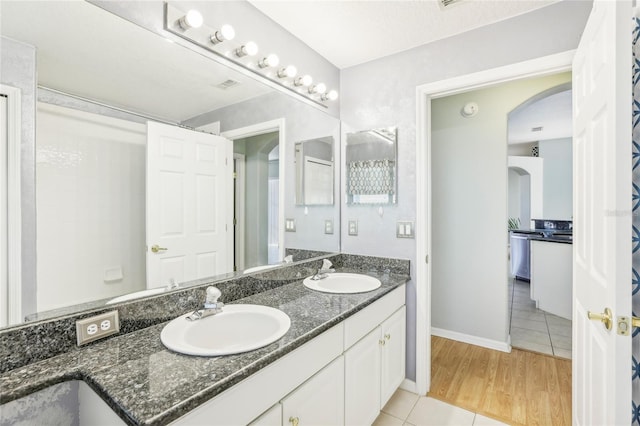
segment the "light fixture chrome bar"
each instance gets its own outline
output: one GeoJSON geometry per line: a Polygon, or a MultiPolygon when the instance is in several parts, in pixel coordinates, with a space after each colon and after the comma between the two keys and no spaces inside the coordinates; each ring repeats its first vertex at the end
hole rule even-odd
{"type": "Polygon", "coordinates": [[[115,106],[88,98],[48,87],[42,85],[38,85],[38,89],[42,89],[81,101],[89,103],[123,113],[166,124],[175,125],[182,127],[187,127],[177,122],[168,120],[143,113],[130,110],[115,106]]]}

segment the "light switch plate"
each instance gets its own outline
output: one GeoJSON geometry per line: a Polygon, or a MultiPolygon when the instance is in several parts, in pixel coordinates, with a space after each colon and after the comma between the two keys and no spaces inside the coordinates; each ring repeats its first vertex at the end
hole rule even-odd
{"type": "Polygon", "coordinates": [[[348,235],[353,236],[357,236],[358,234],[358,225],[357,220],[349,220],[348,223],[348,235]]]}
{"type": "Polygon", "coordinates": [[[330,220],[325,220],[324,229],[325,234],[334,234],[333,221],[329,219],[330,220]]]}
{"type": "Polygon", "coordinates": [[[296,232],[296,228],[295,219],[291,218],[286,218],[285,221],[285,231],[288,232],[296,232]]]}
{"type": "Polygon", "coordinates": [[[408,221],[398,221],[396,229],[397,230],[396,234],[397,238],[414,238],[414,222],[408,221]]]}

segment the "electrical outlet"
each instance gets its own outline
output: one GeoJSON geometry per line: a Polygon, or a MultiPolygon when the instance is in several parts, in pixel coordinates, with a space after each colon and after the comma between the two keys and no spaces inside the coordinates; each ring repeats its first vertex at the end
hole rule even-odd
{"type": "Polygon", "coordinates": [[[93,341],[118,333],[120,329],[118,311],[117,310],[76,321],[77,345],[80,346],[93,341]]]}

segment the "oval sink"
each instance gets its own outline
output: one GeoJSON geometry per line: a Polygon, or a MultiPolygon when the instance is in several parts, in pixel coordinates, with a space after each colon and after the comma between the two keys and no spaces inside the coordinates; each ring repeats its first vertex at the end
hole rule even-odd
{"type": "Polygon", "coordinates": [[[133,300],[139,298],[160,294],[166,291],[166,287],[161,287],[159,288],[149,289],[131,293],[116,297],[106,302],[107,305],[112,304],[133,300]]]}
{"type": "Polygon", "coordinates": [[[326,278],[318,280],[313,280],[311,276],[304,279],[303,284],[307,287],[314,290],[331,293],[358,293],[371,291],[381,287],[381,282],[377,278],[366,275],[351,273],[329,273],[326,278]]]}
{"type": "Polygon", "coordinates": [[[183,354],[205,356],[215,356],[235,354],[250,351],[271,344],[286,334],[291,325],[290,318],[283,311],[266,306],[237,304],[239,305],[225,305],[221,313],[210,316],[192,322],[186,319],[191,313],[183,315],[169,322],[163,329],[161,333],[161,341],[169,349],[183,354]]]}

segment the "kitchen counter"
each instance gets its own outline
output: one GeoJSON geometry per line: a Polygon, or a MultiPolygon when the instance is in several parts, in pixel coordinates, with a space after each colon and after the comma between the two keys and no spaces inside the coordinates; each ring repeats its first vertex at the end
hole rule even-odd
{"type": "MultiPolygon", "coordinates": [[[[407,282],[410,276],[399,274],[384,274],[366,273],[381,279],[381,287],[371,292],[355,294],[332,294],[316,292],[303,286],[302,280],[231,302],[264,305],[280,309],[291,317],[291,327],[284,337],[270,345],[247,353],[218,357],[200,357],[183,355],[169,351],[160,341],[160,332],[166,323],[159,324],[12,370],[0,376],[0,403],[8,402],[64,381],[83,380],[129,425],[156,425],[165,424],[178,418],[324,332],[407,282]]],[[[341,272],[363,272],[348,268],[340,268],[341,272]]]]}
{"type": "Polygon", "coordinates": [[[518,229],[514,230],[510,230],[510,232],[518,234],[525,234],[528,238],[530,240],[542,241],[559,243],[572,244],[573,236],[572,231],[561,230],[547,229],[518,229]]]}

